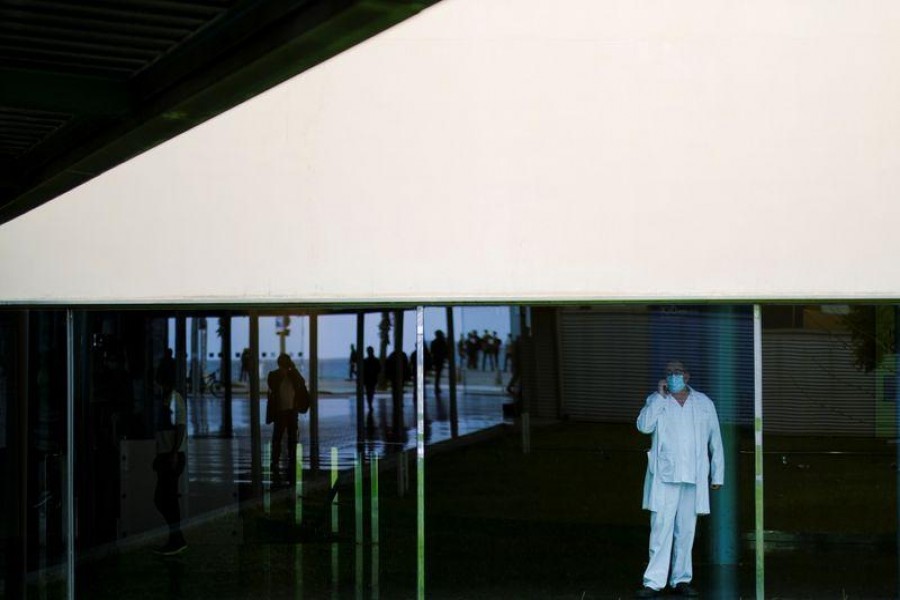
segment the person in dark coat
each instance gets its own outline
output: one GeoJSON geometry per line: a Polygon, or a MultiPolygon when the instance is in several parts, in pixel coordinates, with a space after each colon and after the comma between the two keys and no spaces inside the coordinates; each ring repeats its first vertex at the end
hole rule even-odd
{"type": "MultiPolygon", "coordinates": [[[[298,402],[307,395],[305,382],[288,354],[281,354],[277,360],[278,369],[270,372],[267,377],[268,393],[266,412],[266,424],[273,423],[274,427],[272,440],[271,463],[272,482],[279,485],[281,481],[279,468],[282,441],[285,431],[289,437],[287,441],[290,466],[295,465],[299,429],[298,422],[299,407],[298,402]]],[[[290,475],[294,473],[292,468],[290,475]]]]}
{"type": "Polygon", "coordinates": [[[448,353],[448,343],[442,330],[436,330],[434,340],[430,343],[431,360],[434,373],[434,379],[435,393],[440,394],[440,381],[442,372],[448,353]]]}
{"type": "Polygon", "coordinates": [[[363,363],[363,379],[369,411],[373,411],[373,400],[381,368],[379,359],[375,356],[373,347],[370,346],[365,349],[367,355],[363,363]]]}

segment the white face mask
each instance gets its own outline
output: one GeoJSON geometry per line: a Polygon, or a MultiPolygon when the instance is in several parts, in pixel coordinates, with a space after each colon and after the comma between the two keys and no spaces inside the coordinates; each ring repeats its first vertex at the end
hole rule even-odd
{"type": "Polygon", "coordinates": [[[678,393],[682,391],[686,386],[683,374],[671,374],[667,375],[666,382],[670,393],[678,393]]]}

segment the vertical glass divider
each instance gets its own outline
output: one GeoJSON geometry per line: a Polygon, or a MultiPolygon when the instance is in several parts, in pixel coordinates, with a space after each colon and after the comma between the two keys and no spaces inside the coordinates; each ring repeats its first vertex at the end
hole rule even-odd
{"type": "Polygon", "coordinates": [[[425,599],[425,508],[424,504],[425,436],[424,409],[425,398],[424,373],[424,307],[420,305],[416,309],[416,381],[417,391],[416,416],[417,430],[416,434],[417,472],[417,598],[425,599]]]}
{"type": "Polygon", "coordinates": [[[356,530],[355,535],[356,544],[361,546],[364,542],[364,518],[363,479],[363,452],[357,452],[354,468],[354,485],[355,525],[356,530]]]}
{"type": "Polygon", "coordinates": [[[371,468],[371,480],[370,484],[371,502],[371,543],[375,545],[379,544],[379,475],[378,456],[373,454],[370,462],[371,468]]]}
{"type": "Polygon", "coordinates": [[[303,520],[303,444],[298,442],[296,449],[295,482],[295,524],[301,525],[303,520]]]}
{"type": "MultiPolygon", "coordinates": [[[[893,400],[895,405],[894,410],[894,436],[895,442],[900,438],[900,330],[897,329],[897,325],[900,324],[900,305],[894,305],[894,342],[895,346],[894,369],[893,378],[894,376],[895,394],[893,400]]],[[[900,471],[896,476],[896,489],[897,493],[896,506],[897,517],[900,518],[900,471]]],[[[900,442],[895,444],[896,448],[896,464],[900,466],[900,442]]],[[[900,528],[898,528],[896,542],[900,549],[900,528]]],[[[900,552],[898,552],[898,559],[897,568],[900,573],[900,552]]],[[[900,580],[898,580],[898,593],[900,593],[900,580]]]]}
{"type": "MultiPolygon", "coordinates": [[[[337,537],[333,535],[331,542],[332,591],[332,598],[338,597],[339,567],[339,545],[337,541],[337,537]]],[[[338,447],[331,447],[331,472],[330,477],[331,487],[332,491],[338,483],[338,447]]],[[[332,535],[337,533],[339,529],[339,510],[337,500],[337,495],[334,494],[331,505],[331,529],[332,535]]]]}
{"type": "Polygon", "coordinates": [[[262,469],[260,407],[260,382],[259,319],[258,313],[251,311],[249,315],[249,341],[251,357],[249,379],[251,444],[251,478],[254,502],[254,506],[258,506],[263,492],[262,469]]]}
{"type": "Polygon", "coordinates": [[[365,579],[364,575],[365,571],[364,558],[364,546],[358,543],[355,547],[355,596],[356,600],[363,600],[365,591],[365,579]]]}
{"type": "MultiPolygon", "coordinates": [[[[331,447],[331,474],[330,481],[332,491],[337,484],[339,474],[338,469],[338,447],[331,447]]],[[[332,533],[337,533],[339,526],[338,503],[338,499],[337,494],[334,494],[331,506],[331,529],[332,533]]]]}
{"type": "Polygon", "coordinates": [[[763,451],[762,358],[761,321],[761,307],[758,303],[753,306],[754,406],[755,468],[755,561],[756,599],[761,600],[765,599],[764,585],[765,581],[764,562],[765,551],[764,528],[764,502],[763,451]]]}
{"type": "Polygon", "coordinates": [[[75,527],[74,470],[75,442],[74,438],[75,426],[74,420],[75,386],[74,377],[75,373],[74,358],[75,345],[74,332],[74,317],[72,309],[66,311],[67,347],[66,345],[67,383],[66,424],[66,487],[65,510],[67,589],[67,598],[71,600],[75,598],[75,527]]]}
{"type": "Polygon", "coordinates": [[[271,500],[272,488],[274,481],[274,477],[277,472],[272,472],[271,457],[271,448],[268,444],[261,447],[262,455],[262,475],[263,505],[265,514],[270,514],[271,510],[271,500]]]}

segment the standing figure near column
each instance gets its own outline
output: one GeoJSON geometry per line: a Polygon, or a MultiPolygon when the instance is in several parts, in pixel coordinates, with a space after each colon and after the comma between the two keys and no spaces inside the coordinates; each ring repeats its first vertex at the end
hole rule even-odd
{"type": "Polygon", "coordinates": [[[445,335],[442,330],[435,330],[435,336],[430,345],[431,359],[434,372],[434,387],[436,395],[441,393],[440,382],[442,372],[448,353],[448,345],[445,335]]]}
{"type": "Polygon", "coordinates": [[[718,418],[714,404],[706,395],[687,386],[690,376],[681,361],[673,360],[666,364],[665,379],[659,380],[657,391],[649,396],[637,420],[637,430],[652,435],[643,494],[643,509],[651,511],[651,528],[649,548],[649,563],[643,577],[643,587],[635,595],[640,598],[660,596],[668,581],[676,594],[695,598],[699,593],[689,584],[692,580],[692,552],[697,516],[710,513],[709,489],[718,490],[724,484],[724,455],[718,418]]]}
{"type": "Polygon", "coordinates": [[[243,382],[249,380],[250,363],[250,352],[249,348],[245,348],[241,353],[240,362],[241,368],[240,370],[239,381],[243,382]]]}
{"type": "Polygon", "coordinates": [[[289,460],[289,479],[292,483],[295,472],[296,448],[299,436],[298,417],[299,413],[305,413],[309,410],[310,397],[305,381],[287,354],[281,354],[277,360],[278,369],[270,372],[267,378],[268,388],[266,414],[266,424],[273,423],[274,427],[272,440],[271,463],[272,484],[277,486],[282,482],[280,469],[281,441],[286,431],[289,460]]]}
{"type": "Polygon", "coordinates": [[[381,365],[379,359],[375,356],[373,347],[370,346],[366,348],[367,357],[364,359],[363,370],[363,380],[369,412],[373,412],[373,400],[381,369],[381,365]]]}
{"type": "Polygon", "coordinates": [[[351,344],[350,348],[350,352],[348,366],[348,380],[355,380],[357,373],[358,356],[356,348],[354,344],[351,344]]]}

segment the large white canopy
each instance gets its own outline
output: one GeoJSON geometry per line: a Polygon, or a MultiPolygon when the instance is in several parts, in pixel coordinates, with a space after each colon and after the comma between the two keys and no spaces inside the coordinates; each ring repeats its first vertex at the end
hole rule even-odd
{"type": "Polygon", "coordinates": [[[900,30],[900,3],[887,0],[652,1],[616,0],[445,0],[420,15],[0,227],[0,302],[18,303],[469,301],[665,299],[896,298],[900,289],[900,30]]]}

